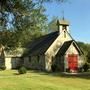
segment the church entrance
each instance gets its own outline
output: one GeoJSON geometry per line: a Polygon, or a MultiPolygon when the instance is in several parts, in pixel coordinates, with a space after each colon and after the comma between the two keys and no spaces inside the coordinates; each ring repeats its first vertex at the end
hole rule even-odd
{"type": "Polygon", "coordinates": [[[71,73],[72,72],[77,72],[78,68],[78,55],[74,54],[69,54],[68,57],[68,67],[71,73]]]}

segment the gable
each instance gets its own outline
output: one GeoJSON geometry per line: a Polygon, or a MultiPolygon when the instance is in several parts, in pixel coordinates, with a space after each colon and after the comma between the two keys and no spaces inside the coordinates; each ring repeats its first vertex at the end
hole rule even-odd
{"type": "MultiPolygon", "coordinates": [[[[72,40],[73,40],[69,33],[67,31],[66,33],[66,37],[62,36],[64,35],[64,33],[63,31],[60,35],[59,32],[60,31],[55,31],[57,32],[53,32],[44,36],[41,37],[30,43],[27,48],[27,51],[25,52],[24,53],[22,56],[26,56],[37,55],[46,54],[44,55],[49,54],[51,54],[53,56],[57,54],[59,50],[60,52],[60,50],[63,51],[61,49],[63,48],[61,48],[63,44],[64,46],[63,47],[67,46],[66,45],[69,46],[66,44],[65,46],[65,41],[66,42],[70,43],[68,42],[72,40]]],[[[66,48],[65,49],[65,50],[63,50],[65,54],[66,51],[69,47],[68,47],[66,48]]],[[[77,49],[78,49],[76,45],[75,45],[77,49]]],[[[78,51],[80,51],[79,49],[78,51]]]]}
{"type": "Polygon", "coordinates": [[[78,47],[77,43],[73,40],[68,41],[64,42],[64,43],[60,49],[59,50],[57,54],[58,55],[71,54],[83,54],[82,50],[78,47]]]}
{"type": "Polygon", "coordinates": [[[68,34],[69,33],[65,31],[66,33],[66,37],[64,37],[64,30],[61,34],[60,33],[56,39],[47,50],[45,53],[45,55],[48,54],[52,54],[52,56],[55,56],[56,55],[63,44],[64,42],[72,40],[72,37],[68,34]]]}
{"type": "Polygon", "coordinates": [[[73,44],[72,42],[71,44],[68,49],[67,48],[66,54],[79,54],[79,53],[77,49],[73,44]]]}

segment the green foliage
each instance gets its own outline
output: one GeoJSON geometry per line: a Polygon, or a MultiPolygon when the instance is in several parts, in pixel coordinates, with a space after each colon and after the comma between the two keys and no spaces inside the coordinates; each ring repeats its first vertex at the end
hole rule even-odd
{"type": "Polygon", "coordinates": [[[53,19],[49,22],[48,26],[49,28],[49,32],[57,31],[58,27],[57,26],[57,22],[58,18],[57,17],[53,17],[53,19]]]}
{"type": "Polygon", "coordinates": [[[6,47],[10,47],[9,48],[13,47],[17,47],[18,45],[18,41],[16,37],[15,32],[7,30],[3,30],[5,31],[0,31],[0,43],[6,47]]]}
{"type": "Polygon", "coordinates": [[[36,2],[34,2],[31,0],[7,0],[9,1],[5,0],[1,0],[0,3],[1,8],[0,9],[1,13],[0,11],[1,18],[0,16],[0,35],[1,33],[0,40],[0,44],[1,42],[4,46],[11,47],[15,47],[13,48],[20,46],[24,46],[33,39],[38,37],[42,35],[42,34],[46,32],[45,31],[47,27],[47,19],[45,15],[44,14],[45,10],[43,6],[40,4],[36,2]],[[13,21],[9,22],[9,18],[12,13],[12,20],[13,21]],[[10,27],[8,27],[7,23],[9,23],[9,26],[12,26],[12,28],[10,27]]]}
{"type": "Polygon", "coordinates": [[[27,71],[27,69],[23,66],[18,69],[19,74],[25,74],[27,71]]]}
{"type": "Polygon", "coordinates": [[[5,65],[1,65],[0,68],[0,70],[5,70],[6,68],[6,66],[5,65]]]}
{"type": "Polygon", "coordinates": [[[86,44],[82,42],[78,42],[78,44],[84,53],[84,57],[86,57],[86,60],[89,64],[90,62],[90,44],[86,44]]]}
{"type": "Polygon", "coordinates": [[[0,0],[0,33],[4,33],[4,34],[0,36],[0,44],[1,42],[4,46],[11,47],[15,47],[13,48],[20,46],[24,46],[29,42],[34,39],[48,32],[47,25],[47,18],[44,12],[45,12],[45,9],[43,3],[48,2],[63,2],[67,0],[0,0]],[[10,14],[12,19],[10,22],[10,14]],[[10,30],[8,31],[7,32],[6,30],[10,30]],[[7,33],[9,34],[6,35],[6,33],[7,33]],[[5,33],[4,31],[5,29],[5,31],[5,33]],[[14,32],[11,32],[12,31],[14,32]]]}
{"type": "Polygon", "coordinates": [[[87,56],[87,62],[90,63],[90,51],[88,51],[87,54],[86,58],[87,56]]]}
{"type": "Polygon", "coordinates": [[[87,72],[89,68],[89,64],[87,63],[86,62],[83,66],[84,72],[87,72]]]}

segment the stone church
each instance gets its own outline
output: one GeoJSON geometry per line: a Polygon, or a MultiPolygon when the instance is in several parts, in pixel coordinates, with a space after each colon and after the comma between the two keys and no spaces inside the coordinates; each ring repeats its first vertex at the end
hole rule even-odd
{"type": "Polygon", "coordinates": [[[82,56],[83,56],[83,53],[79,46],[78,47],[77,43],[72,37],[70,33],[69,26],[69,22],[64,19],[60,20],[57,21],[57,26],[58,30],[54,32],[48,34],[44,36],[38,38],[34,41],[29,44],[27,48],[27,52],[25,52],[22,56],[24,60],[24,66],[30,69],[33,69],[47,71],[53,71],[68,72],[66,71],[74,72],[78,72],[78,69],[81,68],[84,62],[84,60],[82,56]]]}
{"type": "Polygon", "coordinates": [[[83,54],[82,50],[80,48],[77,44],[77,43],[72,37],[70,33],[69,26],[69,22],[64,19],[57,21],[57,31],[53,32],[38,38],[34,41],[30,43],[24,52],[20,48],[18,49],[19,53],[18,52],[10,54],[6,52],[3,46],[1,44],[0,47],[0,68],[3,65],[7,66],[6,67],[6,69],[15,69],[22,65],[24,65],[26,68],[31,69],[47,71],[54,71],[65,72],[69,71],[72,72],[78,72],[78,69],[81,68],[84,63],[83,54]]]}

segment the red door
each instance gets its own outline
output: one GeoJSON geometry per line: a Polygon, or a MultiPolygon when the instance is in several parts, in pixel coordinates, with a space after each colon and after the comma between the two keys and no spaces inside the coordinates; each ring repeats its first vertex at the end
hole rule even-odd
{"type": "Polygon", "coordinates": [[[72,71],[77,71],[78,67],[78,56],[74,54],[73,55],[71,54],[69,55],[68,56],[68,66],[71,72],[72,71]]]}

